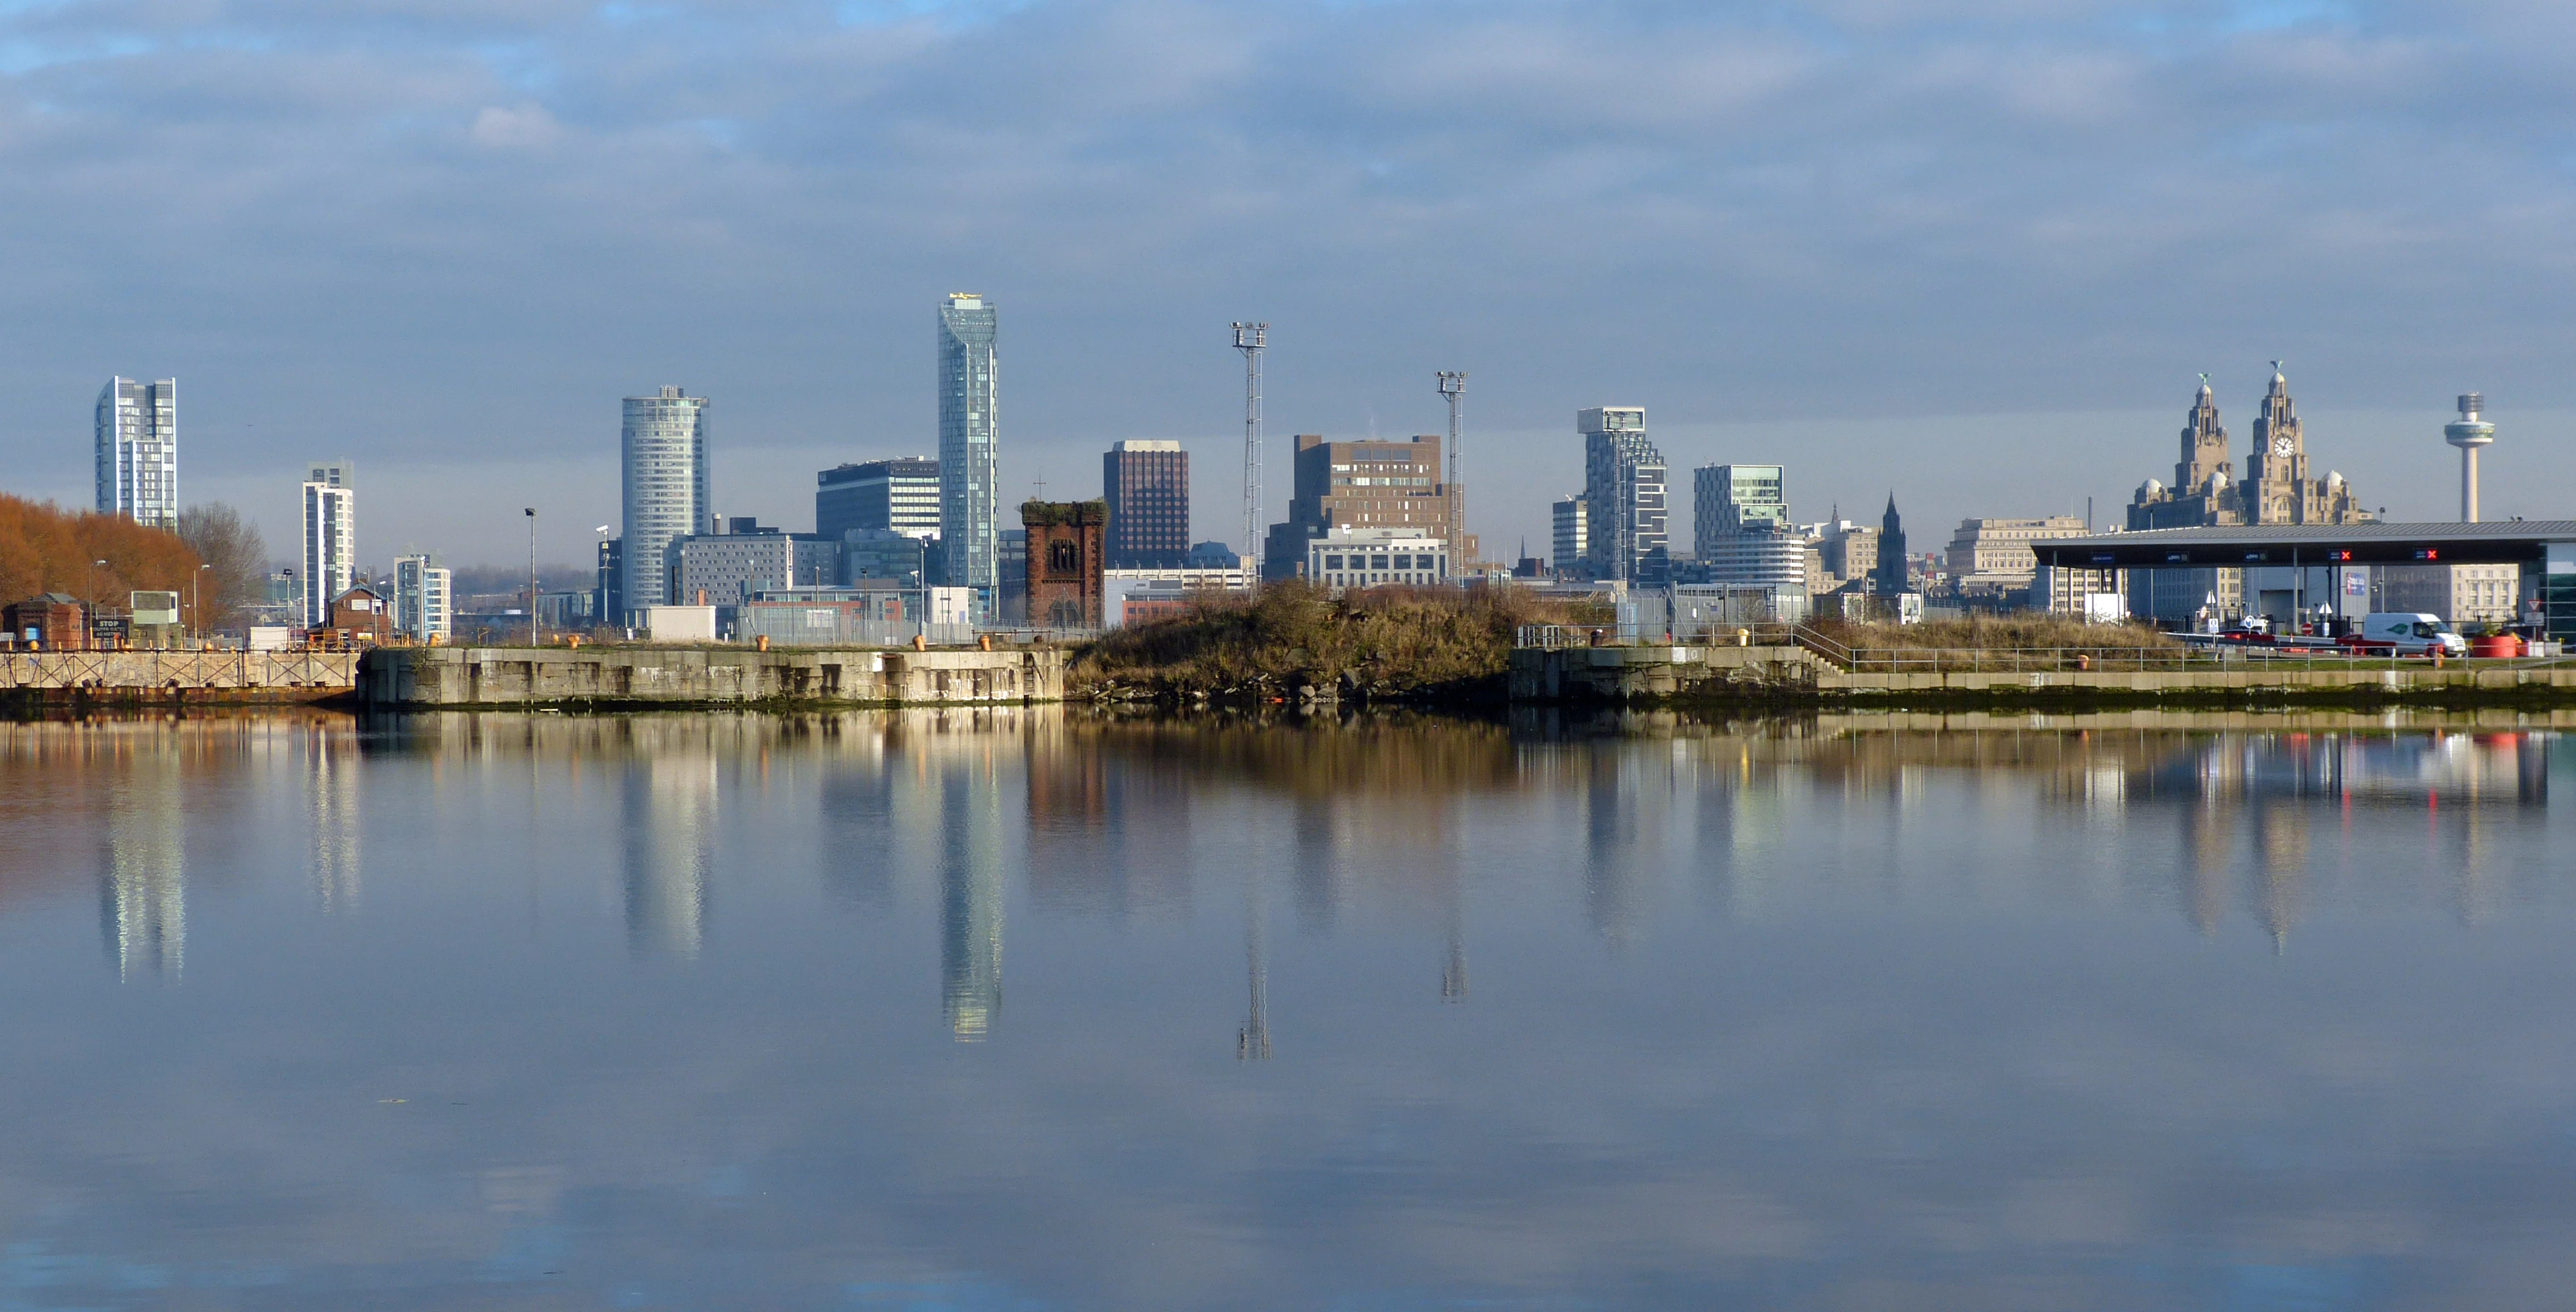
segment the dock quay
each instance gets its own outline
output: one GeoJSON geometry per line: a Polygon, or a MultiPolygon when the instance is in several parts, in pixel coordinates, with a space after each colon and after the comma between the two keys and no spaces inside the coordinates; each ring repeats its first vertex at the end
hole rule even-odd
{"type": "Polygon", "coordinates": [[[891,706],[1052,702],[1063,696],[1065,655],[1058,649],[1003,647],[992,651],[718,647],[592,646],[556,648],[413,647],[371,649],[358,660],[358,698],[370,709],[501,707],[662,708],[801,703],[891,706]]]}
{"type": "Polygon", "coordinates": [[[37,708],[96,702],[162,704],[249,704],[312,702],[350,695],[355,690],[359,656],[342,652],[141,651],[71,650],[0,654],[0,705],[37,708]]]}
{"type": "Polygon", "coordinates": [[[2151,703],[2382,700],[2415,701],[2576,701],[2576,663],[2454,660],[2437,667],[2425,660],[2247,656],[2229,653],[2159,661],[2066,654],[1943,652],[1910,665],[1902,661],[1840,663],[1802,644],[1735,645],[1519,646],[1510,654],[1509,695],[1514,703],[1794,702],[1818,705],[2113,700],[2151,703]]]}

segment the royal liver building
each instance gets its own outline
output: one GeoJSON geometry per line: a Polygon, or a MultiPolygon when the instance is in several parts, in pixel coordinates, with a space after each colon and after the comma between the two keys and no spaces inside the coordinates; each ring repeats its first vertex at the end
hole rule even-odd
{"type": "MultiPolygon", "coordinates": [[[[2376,518],[2359,506],[2340,472],[2312,478],[2301,423],[2277,363],[2253,431],[2253,446],[2241,479],[2230,457],[2229,440],[2205,376],[2183,430],[2173,486],[2151,479],[2140,487],[2127,513],[2129,530],[2252,524],[2350,524],[2376,518]]],[[[2133,577],[2133,605],[2161,621],[2192,620],[2206,608],[2226,617],[2243,613],[2241,570],[2139,570],[2133,577]]]]}

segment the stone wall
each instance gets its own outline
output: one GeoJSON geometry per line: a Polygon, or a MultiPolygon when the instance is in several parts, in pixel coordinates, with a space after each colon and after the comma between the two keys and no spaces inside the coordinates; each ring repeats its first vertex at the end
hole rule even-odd
{"type": "Polygon", "coordinates": [[[779,700],[861,704],[994,704],[1060,700],[1063,692],[1063,653],[1052,649],[913,651],[644,647],[526,648],[383,648],[366,653],[359,672],[360,692],[367,706],[387,708],[588,704],[621,705],[719,705],[779,700]]]}

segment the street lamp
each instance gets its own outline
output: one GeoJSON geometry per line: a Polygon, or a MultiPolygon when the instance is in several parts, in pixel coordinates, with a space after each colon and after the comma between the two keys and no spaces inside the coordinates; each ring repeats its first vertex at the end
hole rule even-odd
{"type": "Polygon", "coordinates": [[[196,574],[192,577],[192,590],[193,594],[192,607],[195,619],[196,636],[202,641],[206,634],[202,613],[202,581],[204,572],[211,569],[211,563],[203,563],[196,574]]]}
{"type": "Polygon", "coordinates": [[[523,512],[528,521],[529,535],[529,570],[528,613],[531,630],[531,646],[542,646],[539,620],[536,563],[536,510],[532,507],[526,507],[523,512]]]}
{"type": "Polygon", "coordinates": [[[95,577],[97,569],[106,567],[108,562],[102,559],[91,562],[88,584],[87,613],[85,617],[85,646],[95,644],[97,637],[96,598],[95,577]]]}

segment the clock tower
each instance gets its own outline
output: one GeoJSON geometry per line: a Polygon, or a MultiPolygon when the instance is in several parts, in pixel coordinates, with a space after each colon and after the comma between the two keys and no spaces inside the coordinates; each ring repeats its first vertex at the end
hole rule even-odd
{"type": "Polygon", "coordinates": [[[2258,524],[2308,523],[2312,517],[2308,503],[2308,464],[2302,428],[2277,360],[2273,362],[2275,370],[2259,416],[2252,426],[2253,447],[2247,467],[2249,476],[2240,487],[2245,521],[2258,524]]]}

